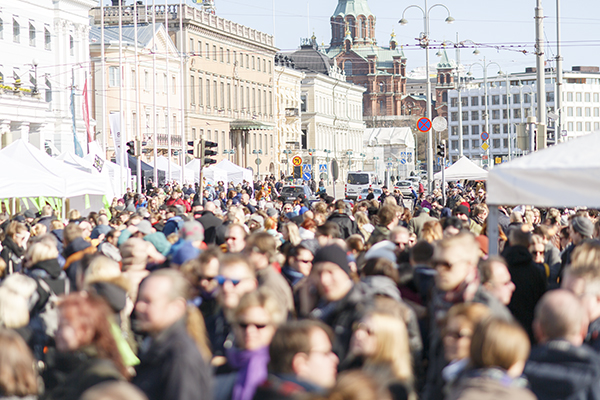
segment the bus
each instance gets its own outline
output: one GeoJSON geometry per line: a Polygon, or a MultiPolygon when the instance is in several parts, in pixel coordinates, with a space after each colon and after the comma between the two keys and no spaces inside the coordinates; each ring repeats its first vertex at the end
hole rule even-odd
{"type": "Polygon", "coordinates": [[[348,172],[347,178],[345,186],[345,196],[347,199],[351,199],[355,200],[363,189],[371,187],[377,187],[379,183],[379,179],[375,173],[376,172],[360,171],[354,172],[348,172]]]}

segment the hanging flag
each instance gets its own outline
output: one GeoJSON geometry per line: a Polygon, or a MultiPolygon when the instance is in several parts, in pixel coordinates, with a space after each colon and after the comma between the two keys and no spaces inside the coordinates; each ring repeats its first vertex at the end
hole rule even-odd
{"type": "Polygon", "coordinates": [[[112,137],[114,142],[115,156],[115,160],[118,165],[122,165],[121,150],[121,128],[120,113],[118,112],[110,113],[109,120],[112,137]]]}
{"type": "Polygon", "coordinates": [[[82,104],[83,110],[83,116],[86,128],[87,135],[88,153],[89,151],[89,143],[92,142],[92,132],[90,126],[89,104],[88,100],[87,81],[87,77],[84,84],[83,93],[83,100],[82,104]]]}
{"type": "Polygon", "coordinates": [[[72,80],[70,107],[72,115],[72,125],[74,144],[74,150],[76,155],[83,158],[83,151],[77,137],[76,119],[75,110],[75,103],[74,80],[74,76],[72,80]]]}

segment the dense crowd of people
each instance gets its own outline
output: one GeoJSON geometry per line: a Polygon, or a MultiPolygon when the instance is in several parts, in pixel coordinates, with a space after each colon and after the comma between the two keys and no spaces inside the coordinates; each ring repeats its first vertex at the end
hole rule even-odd
{"type": "Polygon", "coordinates": [[[600,399],[600,220],[597,210],[538,208],[525,205],[499,207],[499,255],[489,255],[486,195],[484,182],[451,183],[444,198],[439,189],[428,195],[421,189],[408,200],[396,189],[382,188],[382,195],[355,202],[329,196],[321,181],[316,199],[280,197],[283,184],[272,178],[262,182],[208,183],[202,188],[174,183],[158,186],[148,183],[144,195],[129,192],[106,208],[85,216],[73,209],[63,219],[49,204],[14,214],[0,213],[0,399],[113,400],[218,400],[285,399],[343,400],[600,399]]]}

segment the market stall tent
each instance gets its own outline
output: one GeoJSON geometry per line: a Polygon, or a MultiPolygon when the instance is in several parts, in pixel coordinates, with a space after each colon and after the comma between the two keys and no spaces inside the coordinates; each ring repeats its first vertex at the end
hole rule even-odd
{"type": "Polygon", "coordinates": [[[181,181],[181,167],[175,163],[163,156],[158,156],[156,160],[157,169],[164,171],[168,176],[169,163],[171,167],[171,177],[168,179],[179,182],[181,181]]]}
{"type": "MultiPolygon", "coordinates": [[[[216,169],[214,165],[209,167],[204,167],[203,172],[203,178],[206,178],[207,182],[214,184],[215,183],[221,181],[227,183],[228,176],[226,171],[220,169],[216,169]]],[[[186,183],[199,183],[200,167],[200,159],[194,159],[185,165],[185,179],[186,183]]]]}
{"type": "MultiPolygon", "coordinates": [[[[457,161],[445,170],[445,181],[468,180],[485,180],[488,176],[488,172],[478,166],[465,156],[463,156],[457,161]]],[[[442,180],[442,174],[440,171],[434,174],[434,180],[442,180]]]]}
{"type": "Polygon", "coordinates": [[[223,171],[227,173],[227,181],[235,183],[233,185],[241,184],[245,180],[252,183],[253,178],[253,174],[251,170],[243,168],[235,164],[228,160],[222,160],[222,161],[212,167],[218,170],[223,171]]]}
{"type": "Polygon", "coordinates": [[[4,172],[0,176],[0,199],[13,198],[22,198],[43,196],[46,197],[63,197],[66,190],[66,180],[45,168],[42,168],[38,165],[27,164],[0,154],[0,170],[4,172]],[[16,171],[12,174],[10,171],[16,171]]]}
{"type": "Polygon", "coordinates": [[[597,153],[600,148],[600,132],[596,132],[519,158],[495,168],[489,174],[487,200],[489,204],[502,205],[511,205],[528,204],[544,207],[570,207],[585,206],[595,208],[600,208],[600,158],[597,153]]]}

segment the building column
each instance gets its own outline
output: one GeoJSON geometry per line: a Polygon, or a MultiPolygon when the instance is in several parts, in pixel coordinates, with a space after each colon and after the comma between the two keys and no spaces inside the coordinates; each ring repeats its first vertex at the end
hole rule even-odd
{"type": "Polygon", "coordinates": [[[12,143],[11,122],[10,120],[1,120],[0,123],[0,127],[1,147],[3,148],[7,146],[12,143]]]}
{"type": "Polygon", "coordinates": [[[30,122],[21,122],[19,127],[20,135],[20,139],[23,139],[26,143],[27,141],[28,144],[29,140],[30,122]]]}

